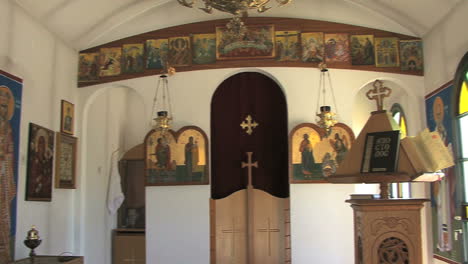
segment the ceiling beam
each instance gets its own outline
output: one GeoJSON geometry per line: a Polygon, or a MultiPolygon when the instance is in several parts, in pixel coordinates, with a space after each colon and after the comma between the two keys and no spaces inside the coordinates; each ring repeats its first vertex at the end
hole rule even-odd
{"type": "Polygon", "coordinates": [[[393,8],[388,5],[376,0],[371,1],[367,0],[344,0],[361,7],[377,13],[391,20],[412,32],[414,35],[420,37],[426,33],[430,28],[419,23],[415,20],[405,15],[393,8]]]}
{"type": "Polygon", "coordinates": [[[51,18],[58,12],[61,10],[62,10],[68,6],[73,0],[64,0],[57,5],[48,10],[40,19],[44,21],[46,21],[51,18]]]}
{"type": "Polygon", "coordinates": [[[73,42],[77,44],[74,45],[80,50],[88,48],[96,45],[96,41],[101,37],[107,33],[120,26],[124,24],[149,10],[167,3],[173,0],[136,0],[130,4],[119,9],[107,16],[101,20],[87,31],[76,38],[73,42]]]}

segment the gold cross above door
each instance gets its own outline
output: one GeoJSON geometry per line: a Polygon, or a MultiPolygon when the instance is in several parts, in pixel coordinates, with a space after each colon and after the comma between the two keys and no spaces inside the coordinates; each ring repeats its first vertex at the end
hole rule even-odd
{"type": "Polygon", "coordinates": [[[267,220],[268,223],[267,228],[265,228],[257,229],[257,232],[267,233],[268,239],[267,237],[268,247],[268,256],[271,256],[271,233],[276,233],[280,232],[280,229],[276,228],[271,228],[271,221],[269,217],[267,220]]]}
{"type": "Polygon", "coordinates": [[[253,133],[253,128],[256,128],[259,124],[252,119],[251,115],[248,115],[245,119],[240,125],[243,128],[241,129],[246,129],[246,133],[250,135],[253,133]]]}

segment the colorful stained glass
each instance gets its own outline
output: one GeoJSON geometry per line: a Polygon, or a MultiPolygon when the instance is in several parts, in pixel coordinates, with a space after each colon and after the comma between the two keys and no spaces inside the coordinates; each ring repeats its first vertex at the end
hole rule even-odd
{"type": "MultiPolygon", "coordinates": [[[[462,85],[461,90],[460,88],[459,106],[459,114],[463,114],[468,112],[468,84],[466,80],[465,80],[462,85]]],[[[468,71],[467,74],[468,75],[468,71]]],[[[467,77],[468,80],[468,76],[467,77]]]]}

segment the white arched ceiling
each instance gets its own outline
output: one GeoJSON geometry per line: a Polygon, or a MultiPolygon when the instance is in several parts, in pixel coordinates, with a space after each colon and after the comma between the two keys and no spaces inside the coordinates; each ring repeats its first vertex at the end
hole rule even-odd
{"type": "MultiPolygon", "coordinates": [[[[197,8],[191,9],[180,6],[175,0],[48,0],[46,4],[42,1],[32,0],[7,0],[18,4],[50,30],[76,49],[81,50],[111,41],[141,33],[181,24],[230,17],[226,14],[217,12],[212,15],[207,14],[197,8]]],[[[427,33],[450,14],[463,0],[371,0],[293,0],[290,5],[279,8],[275,7],[260,16],[288,17],[322,20],[344,23],[386,30],[399,33],[421,37],[427,33]]],[[[250,16],[259,16],[252,11],[250,16]]],[[[270,5],[275,6],[275,1],[270,5]]]]}

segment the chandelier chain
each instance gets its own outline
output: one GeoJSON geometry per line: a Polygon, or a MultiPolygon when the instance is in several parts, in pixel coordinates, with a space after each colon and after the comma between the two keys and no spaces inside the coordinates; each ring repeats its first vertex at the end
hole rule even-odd
{"type": "Polygon", "coordinates": [[[328,70],[327,72],[327,76],[329,81],[331,93],[332,95],[333,103],[335,108],[335,112],[338,113],[339,113],[337,104],[336,103],[336,99],[335,97],[333,88],[331,78],[328,70]]]}

